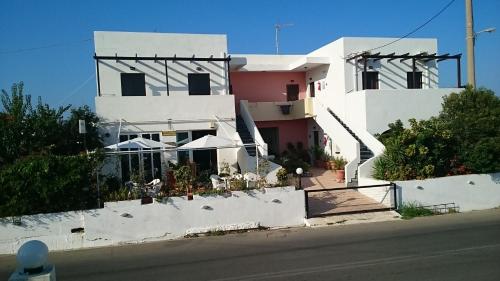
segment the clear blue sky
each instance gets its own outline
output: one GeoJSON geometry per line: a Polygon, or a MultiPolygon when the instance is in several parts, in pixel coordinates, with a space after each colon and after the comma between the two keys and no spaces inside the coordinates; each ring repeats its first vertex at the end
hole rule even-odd
{"type": "MultiPolygon", "coordinates": [[[[281,36],[281,51],[285,54],[299,54],[311,51],[342,36],[365,36],[398,37],[407,33],[427,20],[451,0],[431,0],[403,1],[399,0],[277,1],[254,0],[250,1],[193,1],[99,1],[95,0],[69,1],[32,0],[14,1],[1,0],[0,8],[0,89],[9,89],[13,82],[24,81],[26,92],[34,97],[41,96],[44,101],[54,106],[59,104],[90,105],[93,109],[96,90],[92,35],[94,31],[112,31],[202,33],[227,34],[230,53],[274,53],[274,23],[294,23],[293,27],[283,29],[281,36]],[[46,46],[54,47],[24,51],[20,50],[46,46]]],[[[465,63],[465,21],[464,0],[456,0],[444,13],[411,37],[428,37],[437,38],[440,53],[463,53],[462,73],[463,81],[466,82],[465,63]]],[[[492,89],[500,95],[500,30],[494,33],[480,35],[476,43],[476,70],[477,84],[492,89]]],[[[500,27],[500,0],[474,0],[475,31],[490,27],[500,27]]],[[[444,62],[440,65],[441,87],[455,85],[455,67],[453,62],[444,62]]]]}

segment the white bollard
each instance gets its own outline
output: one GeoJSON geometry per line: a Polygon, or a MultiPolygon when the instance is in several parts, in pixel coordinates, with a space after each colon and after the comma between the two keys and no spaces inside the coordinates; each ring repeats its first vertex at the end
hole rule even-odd
{"type": "Polygon", "coordinates": [[[9,281],[56,281],[55,267],[48,264],[48,247],[43,242],[36,240],[32,240],[23,244],[18,250],[16,258],[18,266],[15,272],[10,275],[9,281]]]}

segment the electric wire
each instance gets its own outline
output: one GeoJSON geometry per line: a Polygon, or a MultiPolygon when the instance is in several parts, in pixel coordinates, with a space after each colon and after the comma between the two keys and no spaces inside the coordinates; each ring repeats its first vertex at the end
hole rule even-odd
{"type": "Polygon", "coordinates": [[[95,77],[95,73],[92,73],[86,80],[73,90],[65,97],[58,102],[57,106],[60,106],[64,102],[77,93],[91,80],[95,77]]]}
{"type": "Polygon", "coordinates": [[[72,45],[84,43],[91,41],[92,41],[92,38],[88,38],[86,39],[72,42],[62,43],[55,43],[43,46],[34,47],[22,49],[12,50],[0,51],[0,54],[12,54],[26,52],[39,50],[43,49],[47,49],[72,45]]]}
{"type": "Polygon", "coordinates": [[[400,37],[399,38],[377,47],[367,50],[364,52],[369,52],[375,50],[386,47],[399,41],[415,33],[420,30],[428,24],[438,17],[452,5],[456,0],[452,0],[449,2],[435,14],[425,22],[406,34],[400,37]]]}

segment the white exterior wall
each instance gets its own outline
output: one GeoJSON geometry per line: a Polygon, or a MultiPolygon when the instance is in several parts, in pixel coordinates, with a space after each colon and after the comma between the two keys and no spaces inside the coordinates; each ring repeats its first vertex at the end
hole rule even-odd
{"type": "Polygon", "coordinates": [[[346,115],[345,122],[356,131],[367,131],[372,134],[385,132],[388,128],[388,124],[400,119],[406,127],[408,124],[408,119],[413,118],[418,120],[427,119],[433,116],[437,116],[442,108],[442,104],[443,98],[453,92],[458,92],[462,89],[454,88],[448,88],[444,89],[408,89],[386,90],[367,90],[346,94],[346,115]]]}
{"type": "MultiPolygon", "coordinates": [[[[95,51],[98,56],[127,56],[132,57],[136,56],[152,57],[156,56],[161,57],[193,57],[206,57],[223,58],[227,52],[227,41],[225,35],[175,34],[152,33],[116,32],[94,32],[95,51]]],[[[153,96],[166,95],[167,91],[164,61],[130,61],[100,60],[99,64],[101,96],[121,96],[121,86],[120,73],[145,73],[146,91],[146,96],[153,96]],[[135,71],[129,68],[135,66],[135,71]]],[[[171,96],[188,96],[188,73],[210,73],[212,95],[228,94],[227,70],[224,62],[167,61],[168,70],[169,90],[171,96]],[[197,70],[198,66],[202,70],[197,70]]]]}
{"type": "Polygon", "coordinates": [[[345,79],[344,81],[344,67],[345,61],[342,59],[343,55],[343,38],[341,38],[308,54],[308,56],[326,57],[330,57],[330,65],[318,67],[306,72],[306,83],[316,82],[315,98],[322,104],[331,108],[335,113],[340,112],[342,117],[344,113],[345,79]],[[318,81],[321,85],[321,90],[318,90],[318,81]]]}
{"type": "MultiPolygon", "coordinates": [[[[344,49],[343,57],[346,58],[350,55],[361,52],[371,50],[371,53],[391,54],[389,53],[403,54],[407,53],[414,55],[424,52],[430,54],[437,53],[437,39],[407,38],[401,40],[382,48],[377,48],[398,39],[396,38],[363,38],[347,37],[342,39],[344,40],[344,49]]],[[[407,73],[412,71],[412,64],[411,60],[406,60],[402,62],[398,59],[390,61],[385,59],[374,62],[370,59],[367,67],[373,67],[367,71],[379,71],[379,89],[403,89],[407,88],[407,73]]],[[[345,93],[353,92],[362,90],[362,75],[363,67],[362,62],[358,63],[357,70],[353,61],[345,62],[345,93]]],[[[437,65],[434,60],[423,64],[416,62],[417,71],[422,71],[423,88],[438,88],[438,72],[437,65]]]]}
{"type": "Polygon", "coordinates": [[[180,238],[187,234],[221,230],[233,230],[251,228],[261,226],[274,228],[281,227],[300,226],[304,224],[305,212],[305,202],[303,190],[295,191],[294,187],[267,189],[263,192],[256,190],[247,193],[238,191],[232,192],[233,196],[226,198],[221,196],[207,197],[194,196],[194,200],[189,201],[184,197],[173,197],[168,199],[166,203],[156,203],[145,205],[141,205],[139,200],[106,203],[104,208],[84,211],[34,215],[22,217],[22,226],[13,225],[10,218],[0,219],[0,254],[15,254],[22,244],[29,240],[37,239],[46,243],[51,251],[115,245],[180,238]],[[84,233],[71,233],[71,229],[80,227],[84,228],[84,233]],[[130,214],[132,217],[123,217],[122,214],[130,214]]]}
{"type": "MultiPolygon", "coordinates": [[[[229,95],[229,90],[226,64],[222,62],[176,61],[167,61],[169,96],[167,92],[165,61],[131,61],[99,60],[100,95],[95,98],[97,115],[101,118],[101,130],[105,145],[113,144],[119,142],[118,134],[155,133],[167,131],[217,130],[217,136],[233,139],[236,130],[234,96],[229,95]],[[121,73],[145,73],[146,96],[121,96],[121,73]],[[210,73],[211,95],[189,95],[188,88],[188,73],[210,73]]],[[[119,32],[95,32],[95,49],[98,56],[116,56],[171,57],[205,57],[224,58],[227,52],[227,41],[225,35],[175,34],[119,32]]],[[[226,162],[236,168],[236,149],[221,149],[217,151],[219,163],[226,162]]],[[[176,136],[161,136],[159,141],[175,144],[176,136]]],[[[175,153],[165,153],[165,157],[176,159],[175,153]]]]}
{"type": "Polygon", "coordinates": [[[434,205],[446,203],[455,203],[461,212],[486,209],[500,207],[500,173],[495,173],[491,174],[481,174],[454,176],[430,179],[423,180],[401,181],[395,181],[398,189],[398,195],[400,202],[404,202],[408,203],[417,202],[423,205],[434,205]]]}

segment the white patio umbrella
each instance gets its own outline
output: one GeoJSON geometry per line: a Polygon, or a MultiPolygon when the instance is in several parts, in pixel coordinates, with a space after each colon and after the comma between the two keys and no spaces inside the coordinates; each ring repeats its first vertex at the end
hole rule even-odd
{"type": "Polygon", "coordinates": [[[159,142],[153,140],[147,139],[140,137],[136,137],[136,138],[121,142],[111,145],[105,147],[105,148],[115,150],[118,152],[115,153],[122,153],[118,150],[123,149],[137,149],[133,152],[138,154],[139,158],[139,170],[144,171],[143,163],[143,159],[142,152],[149,152],[167,149],[170,148],[174,148],[175,146],[170,145],[159,142]]]}
{"type": "Polygon", "coordinates": [[[174,146],[166,144],[152,140],[143,138],[142,137],[138,137],[133,139],[121,142],[111,145],[105,147],[105,148],[117,150],[120,149],[137,149],[141,150],[142,149],[163,148],[173,148],[174,146]]]}
{"type": "Polygon", "coordinates": [[[179,147],[178,146],[178,150],[188,150],[209,149],[233,148],[237,147],[233,141],[229,139],[221,137],[211,135],[207,135],[205,136],[185,144],[179,147]]]}
{"type": "Polygon", "coordinates": [[[178,147],[179,150],[205,149],[231,148],[233,148],[237,147],[233,141],[229,139],[221,137],[211,135],[207,135],[203,137],[190,142],[178,147]]]}

